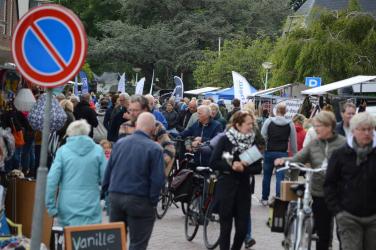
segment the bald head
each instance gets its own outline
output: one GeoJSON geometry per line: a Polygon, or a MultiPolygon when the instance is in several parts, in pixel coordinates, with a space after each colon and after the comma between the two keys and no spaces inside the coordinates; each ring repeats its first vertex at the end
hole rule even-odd
{"type": "Polygon", "coordinates": [[[191,100],[188,105],[188,109],[189,109],[191,113],[195,113],[197,111],[197,107],[196,100],[191,100]]]}
{"type": "Polygon", "coordinates": [[[148,112],[142,112],[138,117],[136,123],[136,129],[139,130],[140,130],[150,135],[152,134],[155,129],[155,125],[156,121],[155,120],[154,115],[148,112]]]}
{"type": "Polygon", "coordinates": [[[147,94],[146,96],[145,94],[145,97],[148,101],[149,109],[152,110],[153,110],[155,103],[155,99],[151,94],[147,94]]]}

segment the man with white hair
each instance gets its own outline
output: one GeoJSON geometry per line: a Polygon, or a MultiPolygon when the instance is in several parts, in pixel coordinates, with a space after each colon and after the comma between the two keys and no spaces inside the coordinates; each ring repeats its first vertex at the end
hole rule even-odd
{"type": "Polygon", "coordinates": [[[194,124],[180,133],[180,136],[185,139],[186,138],[193,138],[193,142],[187,141],[186,145],[187,151],[195,151],[195,164],[200,165],[208,165],[209,163],[210,156],[205,157],[202,155],[200,150],[197,151],[203,143],[209,141],[217,135],[223,131],[222,126],[218,121],[211,119],[211,108],[207,105],[202,105],[197,108],[198,120],[194,124]]]}
{"type": "Polygon", "coordinates": [[[372,250],[376,249],[376,204],[375,196],[376,188],[376,170],[375,166],[376,158],[376,138],[375,129],[376,123],[374,117],[370,114],[366,112],[355,114],[350,121],[350,128],[353,135],[347,136],[347,143],[343,146],[335,151],[329,159],[324,186],[324,191],[326,203],[329,209],[336,218],[338,233],[343,250],[372,250]]]}
{"type": "MultiPolygon", "coordinates": [[[[265,121],[261,130],[261,135],[265,138],[266,144],[266,150],[264,154],[263,179],[262,192],[262,198],[261,202],[263,205],[267,205],[270,192],[270,187],[271,177],[273,172],[274,166],[274,162],[277,158],[286,157],[288,156],[288,144],[290,143],[291,152],[292,151],[294,155],[297,151],[296,131],[293,123],[291,120],[284,117],[286,113],[286,105],[282,103],[277,105],[276,116],[274,117],[270,117],[265,121]]],[[[280,183],[284,178],[284,172],[276,172],[276,196],[280,198],[280,183]]]]}
{"type": "Polygon", "coordinates": [[[119,140],[115,145],[108,163],[103,182],[103,190],[109,192],[110,208],[110,222],[124,221],[126,223],[130,237],[129,250],[142,249],[146,249],[152,232],[155,219],[155,209],[161,189],[165,182],[163,155],[162,147],[150,139],[154,132],[156,122],[154,117],[151,113],[143,112],[138,116],[136,124],[136,130],[133,134],[119,140]]]}
{"type": "Polygon", "coordinates": [[[123,123],[129,120],[128,118],[123,115],[127,113],[129,106],[130,96],[126,93],[121,93],[118,98],[117,100],[119,101],[119,105],[114,108],[110,116],[109,123],[109,127],[108,131],[107,138],[109,141],[116,142],[118,138],[119,134],[119,129],[122,123],[123,123]]]}

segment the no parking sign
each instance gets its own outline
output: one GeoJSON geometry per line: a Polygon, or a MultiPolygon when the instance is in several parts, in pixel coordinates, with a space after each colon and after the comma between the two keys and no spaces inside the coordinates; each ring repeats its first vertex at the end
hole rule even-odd
{"type": "Polygon", "coordinates": [[[18,69],[26,79],[35,84],[49,88],[53,88],[66,83],[74,77],[79,71],[84,63],[87,51],[87,40],[84,28],[80,20],[73,12],[66,8],[58,5],[46,4],[35,8],[29,11],[17,24],[12,40],[12,52],[14,60],[18,69]]]}

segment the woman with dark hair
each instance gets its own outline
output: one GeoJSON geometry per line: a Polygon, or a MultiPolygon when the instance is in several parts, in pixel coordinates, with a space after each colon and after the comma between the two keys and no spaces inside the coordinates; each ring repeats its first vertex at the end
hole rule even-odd
{"type": "Polygon", "coordinates": [[[220,226],[220,249],[230,249],[230,239],[233,219],[235,219],[235,231],[234,241],[231,249],[240,249],[246,237],[249,218],[249,213],[251,205],[251,184],[251,175],[257,174],[261,172],[261,159],[250,164],[245,161],[240,159],[241,155],[255,144],[256,133],[254,131],[255,118],[252,114],[242,111],[237,111],[232,117],[232,121],[228,130],[219,138],[217,143],[214,148],[210,162],[210,167],[220,172],[217,185],[217,193],[219,204],[220,226]],[[230,159],[226,157],[226,153],[231,155],[230,159]]]}

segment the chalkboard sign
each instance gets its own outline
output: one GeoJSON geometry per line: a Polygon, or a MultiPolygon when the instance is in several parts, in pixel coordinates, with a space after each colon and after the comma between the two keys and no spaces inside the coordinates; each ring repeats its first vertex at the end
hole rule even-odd
{"type": "Polygon", "coordinates": [[[125,225],[121,221],[116,223],[103,224],[99,224],[80,226],[73,226],[65,227],[64,230],[66,246],[66,250],[126,250],[126,240],[125,225]]]}

